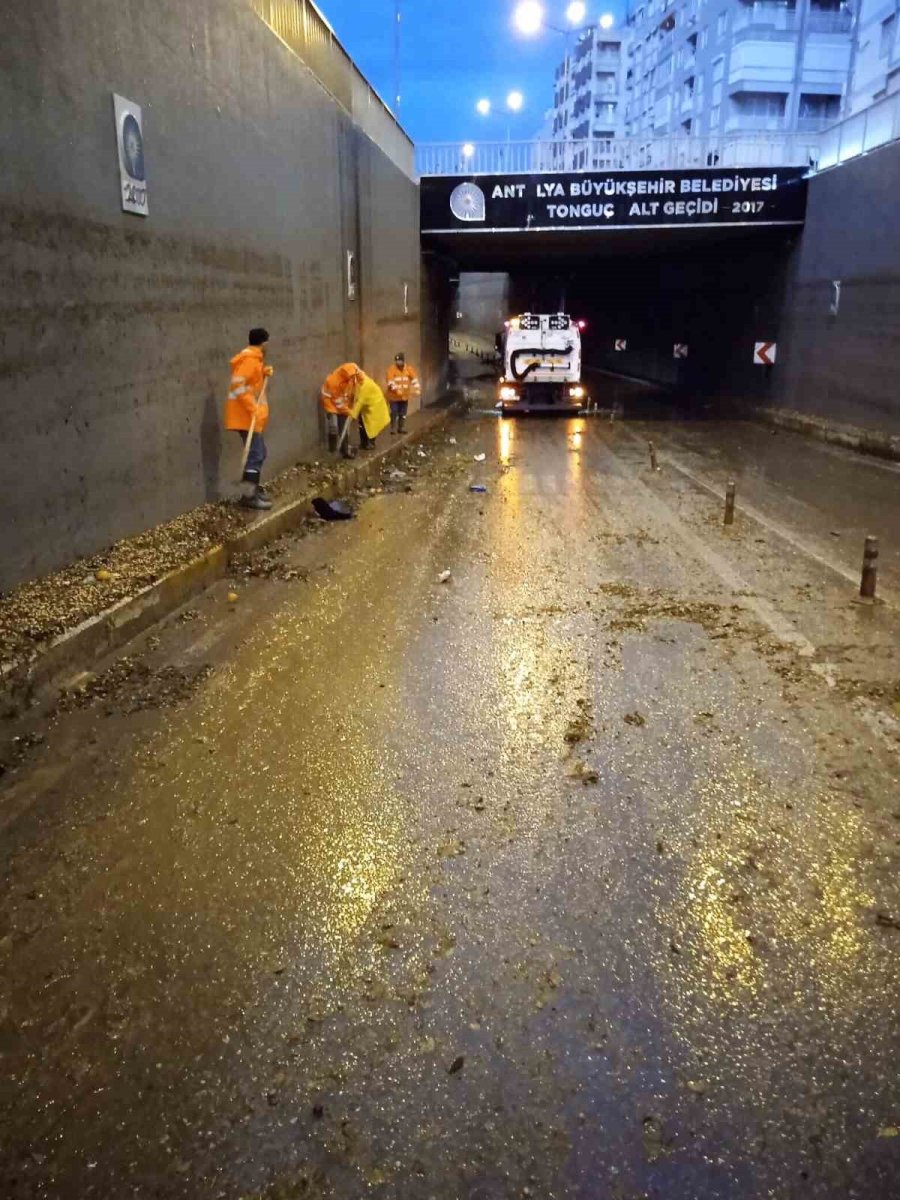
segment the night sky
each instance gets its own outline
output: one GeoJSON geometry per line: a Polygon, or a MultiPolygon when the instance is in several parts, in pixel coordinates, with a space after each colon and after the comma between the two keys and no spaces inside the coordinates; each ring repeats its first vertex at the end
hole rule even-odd
{"type": "MultiPolygon", "coordinates": [[[[484,95],[502,111],[507,93],[515,87],[525,95],[523,112],[511,118],[511,137],[530,138],[540,130],[545,110],[552,105],[553,72],[564,54],[565,38],[548,30],[535,39],[524,38],[512,31],[511,16],[516,0],[402,0],[401,122],[416,142],[506,139],[508,122],[504,111],[483,119],[475,111],[475,102],[484,95]]],[[[380,95],[390,103],[393,95],[394,0],[316,0],[343,43],[380,95]]],[[[566,0],[546,0],[547,20],[563,25],[566,0]]],[[[603,12],[622,13],[622,0],[607,4],[589,3],[589,16],[595,19],[603,12]]]]}

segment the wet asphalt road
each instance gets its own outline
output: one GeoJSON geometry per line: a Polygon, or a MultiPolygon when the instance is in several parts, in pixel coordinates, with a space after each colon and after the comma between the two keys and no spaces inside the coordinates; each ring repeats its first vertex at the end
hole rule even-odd
{"type": "MultiPolygon", "coordinates": [[[[504,421],[473,417],[430,445],[412,492],[370,496],[355,522],[286,541],[273,578],[238,578],[236,606],[222,584],[142,644],[139,674],[114,676],[93,700],[57,716],[1,791],[5,880],[0,906],[3,1194],[14,1197],[612,1198],[863,1198],[900,1195],[899,966],[898,612],[855,608],[842,576],[748,518],[723,534],[716,499],[674,466],[648,472],[642,430],[593,421],[504,421]]],[[[714,478],[732,435],[670,426],[663,441],[695,473],[714,478]]],[[[840,468],[846,489],[896,482],[848,455],[840,468]]],[[[776,483],[762,480],[755,503],[777,509],[776,483]]]]}

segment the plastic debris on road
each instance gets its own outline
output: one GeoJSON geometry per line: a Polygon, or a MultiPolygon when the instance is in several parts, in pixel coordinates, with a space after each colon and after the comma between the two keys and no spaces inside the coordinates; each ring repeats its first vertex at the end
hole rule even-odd
{"type": "Polygon", "coordinates": [[[353,518],[354,514],[347,504],[341,501],[329,501],[321,497],[317,497],[312,500],[312,506],[319,517],[327,521],[349,520],[353,518]]]}
{"type": "Polygon", "coordinates": [[[438,577],[438,582],[443,584],[448,582],[451,578],[451,570],[444,570],[438,577]]]}
{"type": "Polygon", "coordinates": [[[474,462],[484,462],[486,459],[486,453],[481,453],[474,456],[474,462]]]}
{"type": "Polygon", "coordinates": [[[488,489],[485,485],[481,484],[473,484],[469,488],[470,492],[479,493],[486,493],[488,489]]]}

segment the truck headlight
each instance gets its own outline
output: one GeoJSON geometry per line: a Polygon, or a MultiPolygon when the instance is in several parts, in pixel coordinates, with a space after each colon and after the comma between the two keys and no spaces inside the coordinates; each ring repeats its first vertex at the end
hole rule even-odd
{"type": "Polygon", "coordinates": [[[585,389],[581,386],[575,386],[570,388],[570,397],[577,399],[582,399],[585,395],[585,389]]]}
{"type": "Polygon", "coordinates": [[[499,394],[501,401],[514,401],[518,399],[518,394],[516,388],[509,386],[501,386],[499,394]]]}

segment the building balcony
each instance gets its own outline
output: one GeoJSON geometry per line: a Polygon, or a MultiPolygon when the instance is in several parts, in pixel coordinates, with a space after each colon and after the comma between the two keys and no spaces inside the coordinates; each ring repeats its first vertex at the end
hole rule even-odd
{"type": "Polygon", "coordinates": [[[820,132],[834,124],[836,118],[827,116],[801,118],[793,125],[784,117],[755,116],[751,114],[733,114],[725,119],[724,133],[779,133],[794,132],[810,134],[820,132]]]}
{"type": "MultiPolygon", "coordinates": [[[[735,41],[754,39],[763,41],[789,39],[799,32],[801,24],[800,17],[796,11],[777,4],[758,3],[751,5],[740,5],[733,19],[733,32],[735,41]]],[[[845,11],[817,10],[813,8],[809,12],[806,28],[808,34],[835,35],[849,35],[852,25],[852,13],[845,11]]]]}
{"type": "Polygon", "coordinates": [[[787,132],[788,124],[784,116],[761,116],[749,114],[732,114],[725,119],[724,133],[743,132],[787,132]]]}

